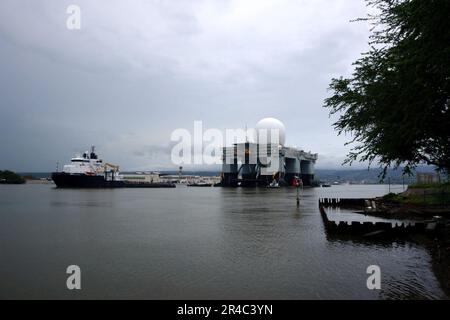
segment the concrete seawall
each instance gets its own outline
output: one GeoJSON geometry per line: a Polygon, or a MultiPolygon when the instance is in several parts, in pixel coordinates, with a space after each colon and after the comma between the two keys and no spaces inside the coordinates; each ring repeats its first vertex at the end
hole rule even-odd
{"type": "Polygon", "coordinates": [[[369,222],[349,221],[351,222],[341,221],[337,222],[329,219],[325,207],[327,206],[334,207],[343,205],[344,206],[363,206],[367,199],[319,199],[319,206],[320,212],[326,231],[331,234],[344,234],[351,235],[370,236],[380,234],[395,236],[405,235],[417,233],[434,232],[439,226],[436,221],[404,222],[397,222],[393,223],[387,222],[369,222]]]}

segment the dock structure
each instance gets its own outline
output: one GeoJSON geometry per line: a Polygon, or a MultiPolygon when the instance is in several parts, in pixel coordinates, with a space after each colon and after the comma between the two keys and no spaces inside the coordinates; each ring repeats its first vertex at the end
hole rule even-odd
{"type": "Polygon", "coordinates": [[[305,186],[311,186],[314,180],[314,168],[315,164],[318,159],[318,155],[295,148],[280,145],[260,144],[247,142],[236,144],[223,150],[223,162],[221,180],[222,187],[253,187],[257,186],[264,187],[268,186],[275,181],[281,186],[297,185],[299,183],[305,186]]]}
{"type": "Polygon", "coordinates": [[[368,199],[362,199],[354,198],[348,199],[342,198],[344,199],[338,198],[320,198],[319,201],[319,205],[336,206],[364,206],[367,200],[368,199]]]}
{"type": "Polygon", "coordinates": [[[352,235],[368,237],[380,235],[400,236],[418,233],[433,233],[441,226],[434,220],[426,221],[404,222],[371,222],[349,221],[336,221],[330,220],[326,211],[326,207],[348,207],[361,206],[361,208],[372,202],[371,200],[365,199],[345,199],[326,198],[322,199],[319,199],[319,208],[326,232],[332,235],[352,235]]]}

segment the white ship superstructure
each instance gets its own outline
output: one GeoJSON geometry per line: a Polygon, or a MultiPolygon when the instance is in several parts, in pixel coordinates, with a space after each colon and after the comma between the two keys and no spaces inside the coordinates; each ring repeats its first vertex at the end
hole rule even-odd
{"type": "Polygon", "coordinates": [[[52,179],[58,187],[65,188],[173,188],[176,186],[171,183],[161,183],[160,181],[137,179],[141,177],[132,177],[135,179],[124,179],[119,172],[119,167],[105,162],[96,155],[94,146],[90,152],[85,152],[80,156],[76,156],[72,158],[70,163],[63,166],[62,172],[56,172],[52,173],[52,179]]]}
{"type": "Polygon", "coordinates": [[[70,163],[63,166],[62,172],[67,174],[76,175],[100,176],[104,177],[108,181],[116,181],[121,180],[121,176],[119,172],[119,167],[108,163],[103,162],[103,160],[98,158],[97,154],[95,152],[95,147],[91,147],[91,152],[86,151],[82,155],[78,155],[71,159],[70,163]]]}

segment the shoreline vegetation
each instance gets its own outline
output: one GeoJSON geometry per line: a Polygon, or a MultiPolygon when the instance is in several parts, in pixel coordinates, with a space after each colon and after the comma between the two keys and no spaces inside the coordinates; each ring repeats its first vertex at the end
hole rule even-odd
{"type": "Polygon", "coordinates": [[[434,216],[438,215],[443,216],[450,217],[450,182],[443,182],[445,183],[425,184],[417,184],[409,186],[405,192],[398,194],[391,193],[383,197],[376,199],[378,209],[385,214],[392,215],[404,215],[427,216],[434,216]]]}
{"type": "Polygon", "coordinates": [[[2,171],[0,169],[0,184],[23,184],[26,182],[25,178],[19,175],[14,172],[8,170],[2,171]]]}

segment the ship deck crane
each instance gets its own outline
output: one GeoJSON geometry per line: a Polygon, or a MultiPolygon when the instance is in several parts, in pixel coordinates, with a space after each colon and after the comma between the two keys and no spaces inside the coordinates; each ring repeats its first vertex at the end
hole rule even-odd
{"type": "Polygon", "coordinates": [[[119,166],[108,163],[105,163],[104,166],[105,171],[108,169],[106,168],[111,168],[114,172],[118,172],[119,170],[119,166]]]}

